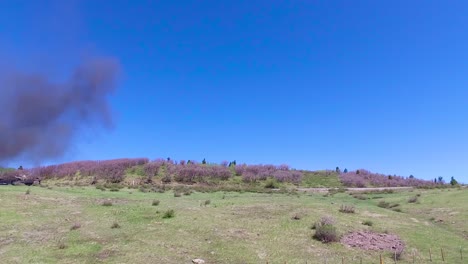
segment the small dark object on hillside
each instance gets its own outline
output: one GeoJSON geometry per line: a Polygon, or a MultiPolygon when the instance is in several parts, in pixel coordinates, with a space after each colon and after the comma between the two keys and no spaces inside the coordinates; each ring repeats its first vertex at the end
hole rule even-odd
{"type": "Polygon", "coordinates": [[[111,229],[114,229],[122,227],[116,222],[113,222],[112,226],[111,224],[111,229]]]}
{"type": "Polygon", "coordinates": [[[418,201],[418,197],[416,196],[412,197],[408,200],[408,203],[416,203],[418,201]]]}
{"type": "Polygon", "coordinates": [[[153,199],[152,206],[158,206],[160,203],[160,201],[158,200],[154,200],[153,199]]]}
{"type": "Polygon", "coordinates": [[[112,206],[113,205],[111,201],[104,201],[102,204],[102,206],[112,206]]]}
{"type": "Polygon", "coordinates": [[[59,241],[58,248],[61,249],[66,249],[67,247],[65,243],[61,241],[60,243],[59,241]]]}
{"type": "Polygon", "coordinates": [[[27,195],[31,194],[30,193],[30,189],[29,189],[24,193],[27,195]]]}
{"type": "Polygon", "coordinates": [[[297,214],[296,214],[291,218],[294,220],[300,220],[301,218],[301,216],[297,214]]]}
{"type": "Polygon", "coordinates": [[[178,192],[174,192],[174,197],[181,197],[181,194],[178,192]]]}
{"type": "Polygon", "coordinates": [[[81,224],[80,223],[76,223],[69,229],[72,230],[76,230],[80,228],[81,228],[81,224]]]}
{"type": "Polygon", "coordinates": [[[204,205],[206,206],[210,204],[211,202],[211,200],[205,200],[204,205]]]}
{"type": "Polygon", "coordinates": [[[341,208],[340,206],[339,212],[346,213],[355,213],[355,207],[350,205],[341,205],[341,208]]]}
{"type": "Polygon", "coordinates": [[[372,226],[373,226],[373,222],[369,220],[367,220],[363,222],[363,225],[372,226]]]}
{"type": "Polygon", "coordinates": [[[166,219],[169,218],[173,218],[175,215],[175,213],[173,209],[169,209],[171,210],[167,210],[163,215],[162,218],[166,219]]]}
{"type": "Polygon", "coordinates": [[[380,201],[377,206],[383,208],[388,208],[390,207],[390,203],[389,203],[385,201],[380,201]]]}

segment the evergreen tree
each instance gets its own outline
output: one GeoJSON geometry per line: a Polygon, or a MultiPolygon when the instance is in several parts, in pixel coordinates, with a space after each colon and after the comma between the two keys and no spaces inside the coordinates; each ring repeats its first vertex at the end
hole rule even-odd
{"type": "Polygon", "coordinates": [[[348,173],[348,171],[346,167],[343,172],[346,173],[348,173]]]}
{"type": "Polygon", "coordinates": [[[450,183],[452,186],[457,185],[458,185],[458,183],[454,178],[452,175],[450,183]]]}
{"type": "Polygon", "coordinates": [[[335,169],[336,173],[341,173],[341,171],[339,167],[335,167],[337,168],[335,169]]]}
{"type": "Polygon", "coordinates": [[[206,159],[204,158],[202,162],[202,164],[206,164],[206,159]]]}

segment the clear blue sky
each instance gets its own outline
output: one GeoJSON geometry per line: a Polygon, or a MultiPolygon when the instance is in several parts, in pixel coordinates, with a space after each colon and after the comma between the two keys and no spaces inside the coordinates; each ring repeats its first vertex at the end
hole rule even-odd
{"type": "Polygon", "coordinates": [[[98,55],[115,56],[121,61],[124,73],[118,90],[110,100],[117,118],[114,131],[89,131],[78,139],[68,155],[56,161],[126,157],[165,157],[213,161],[232,160],[249,163],[286,163],[301,169],[366,168],[373,171],[428,179],[441,176],[447,179],[453,176],[460,181],[468,182],[468,3],[463,1],[154,1],[6,1],[0,2],[0,55],[7,61],[25,69],[55,72],[57,78],[83,56],[98,55]]]}

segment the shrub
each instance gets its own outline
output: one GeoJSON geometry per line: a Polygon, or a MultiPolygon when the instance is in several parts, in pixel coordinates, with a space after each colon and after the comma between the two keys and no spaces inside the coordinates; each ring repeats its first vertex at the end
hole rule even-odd
{"type": "Polygon", "coordinates": [[[24,193],[27,195],[31,194],[30,193],[30,189],[29,189],[24,193]]]}
{"type": "Polygon", "coordinates": [[[353,194],[353,196],[352,194],[353,198],[361,200],[365,200],[369,199],[365,196],[361,194],[353,194]]]}
{"type": "Polygon", "coordinates": [[[355,207],[351,205],[341,205],[340,210],[339,208],[339,212],[346,213],[355,213],[355,207]]]}
{"type": "Polygon", "coordinates": [[[265,182],[265,183],[264,187],[266,188],[275,189],[279,188],[279,186],[278,181],[274,178],[268,178],[265,182]]]}
{"type": "Polygon", "coordinates": [[[174,197],[181,197],[181,193],[177,192],[174,192],[174,197]]]}
{"type": "Polygon", "coordinates": [[[412,197],[408,199],[408,203],[416,203],[418,201],[418,197],[417,196],[413,196],[415,197],[412,197]]]}
{"type": "Polygon", "coordinates": [[[372,226],[373,226],[373,222],[369,220],[367,220],[363,222],[363,225],[372,226]]]}
{"type": "Polygon", "coordinates": [[[122,227],[116,222],[113,222],[112,226],[111,224],[111,229],[114,229],[122,227]]]}
{"type": "Polygon", "coordinates": [[[175,213],[173,209],[170,209],[165,212],[164,213],[162,217],[162,218],[166,219],[169,218],[173,218],[175,215],[175,213]]]}
{"type": "Polygon", "coordinates": [[[314,223],[311,228],[311,229],[315,229],[319,226],[324,225],[334,225],[335,223],[335,219],[333,217],[329,216],[323,216],[319,221],[314,223]]]}
{"type": "Polygon", "coordinates": [[[393,208],[392,210],[396,212],[402,212],[402,209],[400,208],[393,208]]]}
{"type": "Polygon", "coordinates": [[[76,230],[80,228],[81,228],[81,224],[80,223],[76,223],[69,229],[72,230],[76,230]]]}
{"type": "Polygon", "coordinates": [[[111,201],[104,201],[102,204],[102,206],[112,206],[113,205],[111,201]]]}
{"type": "Polygon", "coordinates": [[[206,206],[210,204],[211,202],[211,200],[205,200],[204,205],[206,206]]]}
{"type": "Polygon", "coordinates": [[[377,206],[383,208],[388,208],[390,207],[390,203],[384,201],[380,201],[377,206]]]}
{"type": "Polygon", "coordinates": [[[331,224],[326,224],[322,225],[316,226],[316,230],[314,236],[312,237],[324,243],[328,243],[335,242],[339,241],[339,237],[335,226],[331,224]]]}
{"type": "Polygon", "coordinates": [[[109,189],[111,190],[109,191],[113,192],[117,192],[121,189],[114,187],[113,187],[109,189]]]}
{"type": "Polygon", "coordinates": [[[160,203],[160,201],[158,200],[154,200],[153,199],[152,206],[158,206],[160,203]]]}

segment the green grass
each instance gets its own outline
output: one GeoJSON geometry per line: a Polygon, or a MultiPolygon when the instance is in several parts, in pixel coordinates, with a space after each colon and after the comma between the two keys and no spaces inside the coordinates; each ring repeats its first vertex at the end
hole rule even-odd
{"type": "Polygon", "coordinates": [[[304,171],[303,174],[304,174],[301,186],[306,187],[327,187],[325,188],[334,187],[341,187],[343,186],[339,178],[339,174],[333,171],[304,171]]]}
{"type": "MultiPolygon", "coordinates": [[[[208,263],[315,263],[324,263],[325,258],[331,263],[341,263],[341,257],[345,257],[348,263],[359,263],[358,258],[363,257],[363,263],[378,263],[379,252],[367,252],[346,247],[338,243],[325,244],[311,238],[315,231],[309,227],[324,215],[335,217],[337,231],[341,234],[355,230],[371,230],[398,234],[407,244],[407,252],[403,257],[402,263],[411,263],[412,258],[410,252],[417,252],[417,263],[427,263],[429,247],[433,252],[434,263],[440,263],[440,247],[444,248],[447,263],[461,263],[459,252],[460,245],[465,249],[464,256],[468,256],[467,211],[468,190],[430,190],[384,194],[368,194],[369,200],[354,199],[348,193],[339,193],[325,198],[322,194],[282,194],[223,192],[205,193],[195,192],[188,196],[174,197],[173,192],[157,193],[145,193],[134,190],[122,189],[118,192],[102,191],[92,187],[56,187],[52,189],[21,186],[0,186],[0,199],[2,206],[0,213],[0,258],[3,263],[189,263],[195,258],[202,258],[208,263]],[[401,213],[377,206],[381,200],[394,204],[400,204],[401,213]],[[355,214],[345,214],[338,212],[342,204],[353,205],[356,209],[355,214]],[[417,203],[407,203],[408,199],[420,193],[417,203]],[[176,213],[170,218],[164,218],[165,213],[172,210],[176,213]],[[103,201],[111,201],[113,206],[102,206],[103,201]],[[70,230],[75,223],[80,223],[80,228],[70,230]],[[154,200],[161,201],[157,207],[151,205],[154,200]],[[372,221],[372,226],[363,225],[363,221],[372,221]],[[121,228],[110,228],[116,222],[121,228]],[[28,188],[32,189],[29,195],[24,194],[28,188]],[[291,219],[296,215],[301,217],[297,220],[291,219]],[[209,199],[209,206],[204,206],[209,199]]],[[[389,253],[384,253],[385,263],[393,263],[389,253]]]]}

